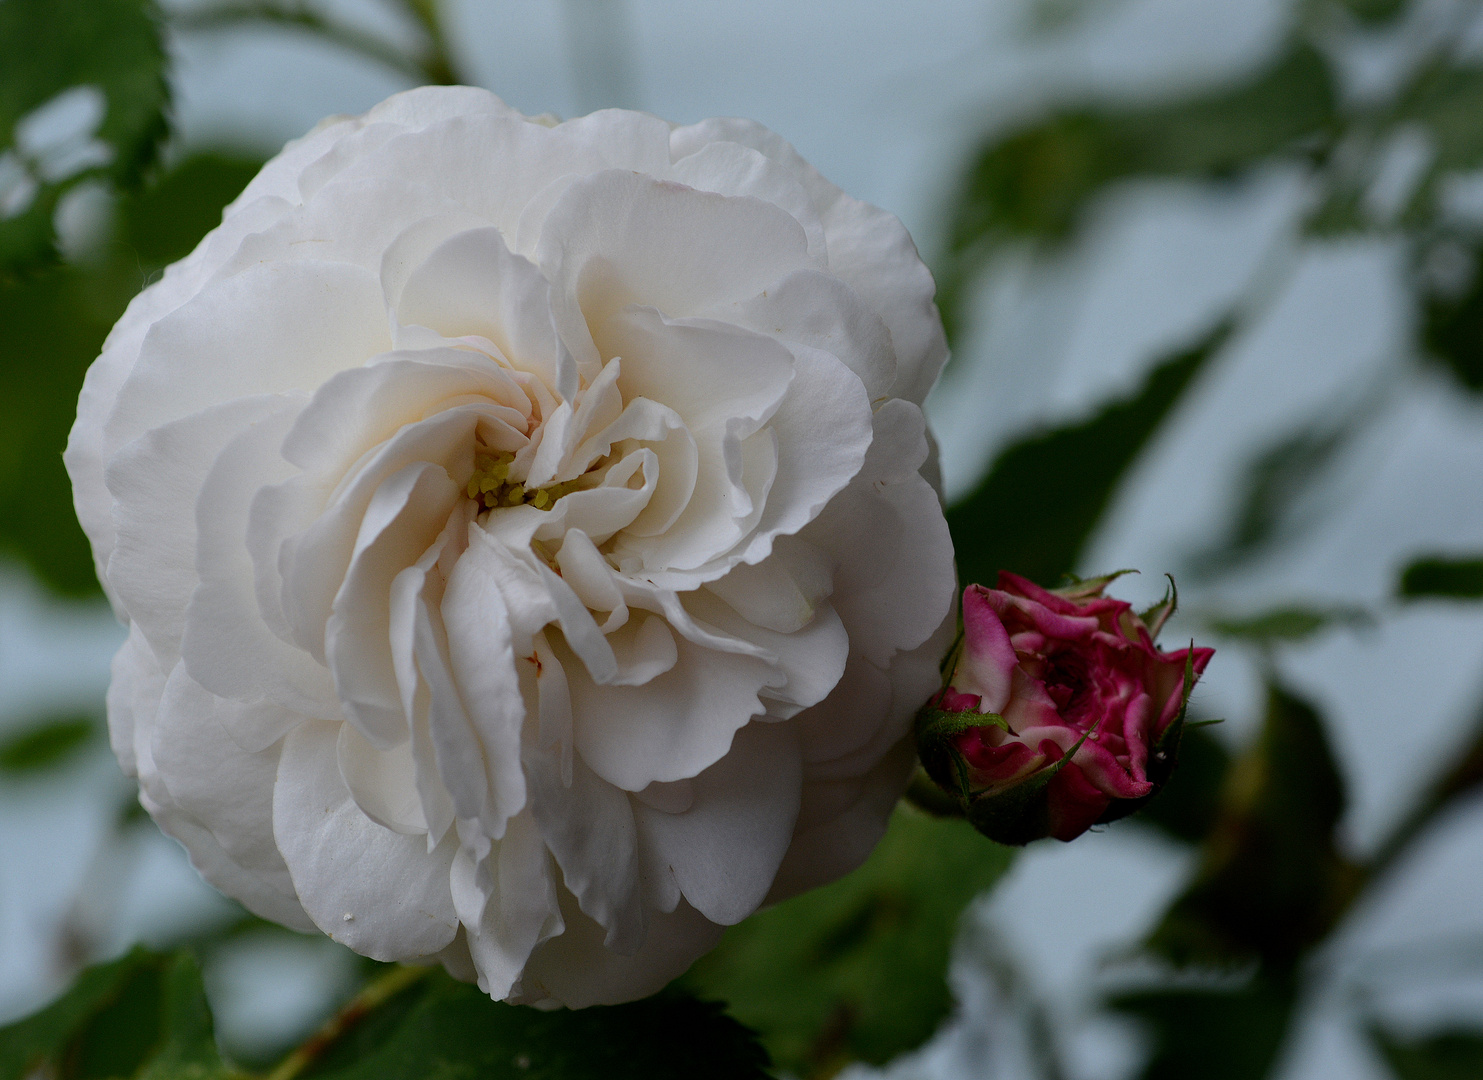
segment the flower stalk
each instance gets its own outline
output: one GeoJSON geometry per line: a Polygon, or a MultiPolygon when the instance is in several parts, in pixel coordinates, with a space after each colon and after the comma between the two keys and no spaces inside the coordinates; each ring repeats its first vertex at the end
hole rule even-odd
{"type": "Polygon", "coordinates": [[[368,984],[307,1040],[294,1050],[267,1075],[263,1080],[293,1080],[322,1056],[370,1013],[425,977],[432,971],[432,967],[403,965],[394,966],[368,984]]]}

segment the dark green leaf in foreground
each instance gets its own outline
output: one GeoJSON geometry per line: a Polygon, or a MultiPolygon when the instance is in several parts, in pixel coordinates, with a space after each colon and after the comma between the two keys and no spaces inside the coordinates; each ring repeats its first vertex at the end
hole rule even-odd
{"type": "MultiPolygon", "coordinates": [[[[440,971],[387,968],[395,988],[369,1005],[364,995],[339,1019],[335,1038],[311,1040],[296,1062],[295,1075],[333,1080],[476,1080],[506,1076],[532,1080],[766,1080],[768,1061],[755,1037],[717,1006],[672,991],[629,1005],[546,1012],[494,1002],[474,986],[455,982],[440,971]]],[[[120,960],[86,970],[64,996],[39,1013],[0,1030],[0,1080],[218,1080],[243,1076],[222,1062],[197,963],[187,950],[168,957],[137,949],[120,960]]]]}
{"type": "Polygon", "coordinates": [[[1362,607],[1323,607],[1285,606],[1242,617],[1211,618],[1207,625],[1212,632],[1225,636],[1261,644],[1303,641],[1335,626],[1366,626],[1374,624],[1374,617],[1362,607]]]}
{"type": "Polygon", "coordinates": [[[972,159],[948,212],[948,249],[938,268],[938,302],[951,339],[959,329],[967,284],[997,244],[1022,237],[1056,241],[1069,234],[1092,197],[1113,181],[1132,176],[1212,177],[1237,174],[1287,148],[1322,138],[1334,118],[1334,95],[1326,63],[1310,46],[1299,45],[1237,84],[1168,104],[1066,112],[1037,124],[991,138],[972,159]]]}
{"type": "Polygon", "coordinates": [[[12,776],[37,773],[65,763],[90,744],[100,732],[100,724],[96,718],[89,716],[67,716],[48,719],[0,738],[0,776],[12,776]]]}
{"type": "Polygon", "coordinates": [[[1483,1075],[1483,1031],[1473,1030],[1445,1032],[1414,1040],[1402,1040],[1373,1027],[1370,1032],[1372,1039],[1398,1080],[1474,1080],[1483,1075]]]}
{"type": "Polygon", "coordinates": [[[120,989],[136,971],[149,962],[147,954],[137,950],[116,961],[92,968],[82,974],[64,995],[39,1012],[0,1029],[0,1080],[20,1080],[36,1071],[41,1064],[56,1060],[72,1035],[94,1014],[116,1000],[120,989]]]}
{"type": "Polygon", "coordinates": [[[1460,558],[1441,556],[1431,556],[1413,561],[1402,573],[1398,591],[1401,596],[1407,598],[1440,597],[1463,599],[1483,599],[1483,558],[1460,558]]]}
{"type": "Polygon", "coordinates": [[[7,168],[0,170],[0,199],[10,203],[0,223],[0,274],[47,261],[54,256],[53,214],[60,196],[70,187],[89,177],[104,177],[122,189],[134,185],[152,162],[166,133],[166,57],[154,0],[5,0],[0,5],[0,152],[12,151],[7,168]],[[72,104],[83,123],[27,125],[25,121],[65,92],[73,93],[72,104]],[[95,126],[88,123],[89,94],[94,102],[101,93],[102,111],[95,126]],[[18,138],[17,122],[28,136],[18,138]]]}
{"type": "Polygon", "coordinates": [[[212,1022],[196,961],[188,951],[165,957],[137,948],[120,959],[87,969],[64,995],[42,1011],[0,1030],[0,1080],[21,1080],[41,1075],[53,1080],[225,1080],[232,1075],[221,1060],[214,1041],[212,1022]]]}
{"type": "Polygon", "coordinates": [[[995,882],[1009,866],[1014,853],[981,838],[962,820],[935,819],[905,808],[897,811],[885,838],[863,867],[837,882],[762,911],[728,931],[719,947],[697,963],[683,982],[702,995],[727,1001],[734,1016],[759,1032],[779,1067],[803,1077],[830,1075],[850,1059],[880,1064],[926,1041],[950,1012],[952,1000],[945,976],[961,912],[972,899],[995,882]]]}
{"type": "Polygon", "coordinates": [[[1345,791],[1320,718],[1313,707],[1279,687],[1270,686],[1262,737],[1230,769],[1219,814],[1205,845],[1203,864],[1193,884],[1173,905],[1149,941],[1154,951],[1177,963],[1240,963],[1259,959],[1271,973],[1287,971],[1334,927],[1361,882],[1360,872],[1338,852],[1334,832],[1345,807],[1345,791]]]}
{"type": "Polygon", "coordinates": [[[84,372],[97,354],[108,331],[139,284],[139,272],[120,265],[106,272],[60,267],[0,285],[0,397],[0,550],[25,561],[47,585],[64,594],[83,595],[97,591],[91,554],[73,511],[70,484],[61,457],[74,416],[84,372]]]}
{"type": "Polygon", "coordinates": [[[223,208],[240,194],[262,165],[258,159],[222,152],[202,152],[186,158],[138,194],[120,204],[117,257],[132,259],[148,273],[186,256],[206,233],[221,222],[223,208]]]}
{"type": "MultiPolygon", "coordinates": [[[[1267,1080],[1289,1030],[1298,1000],[1302,957],[1328,935],[1355,895],[1362,874],[1337,851],[1334,832],[1344,808],[1344,789],[1318,713],[1306,703],[1276,685],[1270,686],[1263,730],[1256,744],[1227,768],[1218,803],[1203,840],[1202,864],[1192,885],[1177,899],[1145,945],[1160,962],[1188,966],[1180,985],[1153,986],[1113,994],[1108,1006],[1143,1021],[1153,1046],[1141,1080],[1267,1080]]],[[[1155,799],[1150,813],[1166,809],[1155,799]]]]}
{"type": "Polygon", "coordinates": [[[1149,1080],[1266,1080],[1289,1026],[1296,995],[1292,980],[1278,980],[1257,976],[1231,987],[1187,988],[1142,990],[1120,994],[1108,1002],[1115,1010],[1137,1017],[1147,1025],[1153,1042],[1153,1053],[1140,1078],[1149,1080]]]}
{"type": "Polygon", "coordinates": [[[162,1006],[166,986],[172,984],[174,963],[170,959],[138,948],[119,959],[86,970],[63,996],[38,1013],[0,1029],[0,1080],[21,1080],[40,1075],[62,1080],[86,1080],[136,1076],[155,1054],[162,1039],[162,1006]]]}
{"type": "Polygon", "coordinates": [[[957,555],[961,582],[992,582],[1000,569],[1012,570],[1044,585],[1054,585],[1063,573],[1077,565],[1080,553],[1124,475],[1193,379],[1230,334],[1230,323],[1222,323],[1195,346],[1175,355],[1152,370],[1135,397],[1109,404],[1088,420],[1025,438],[1002,452],[976,490],[950,508],[947,515],[957,555]]]}
{"type": "Polygon", "coordinates": [[[480,1080],[497,1077],[549,1080],[766,1080],[768,1059],[753,1035],[717,1006],[672,991],[626,1005],[549,1012],[494,1002],[472,985],[458,983],[437,970],[357,1021],[346,1038],[334,1044],[302,1077],[317,1080],[480,1080]]]}
{"type": "Polygon", "coordinates": [[[175,955],[165,968],[162,987],[161,1040],[156,1053],[137,1074],[140,1080],[227,1080],[235,1074],[223,1063],[216,1045],[211,1012],[204,993],[199,967],[194,957],[186,951],[175,955]]]}

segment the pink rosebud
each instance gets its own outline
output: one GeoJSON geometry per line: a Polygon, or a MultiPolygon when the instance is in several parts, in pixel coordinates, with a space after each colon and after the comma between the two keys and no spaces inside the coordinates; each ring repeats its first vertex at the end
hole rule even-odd
{"type": "Polygon", "coordinates": [[[1214,653],[1206,647],[1159,652],[1154,640],[1174,606],[1173,593],[1140,618],[1128,603],[1101,594],[1118,573],[1049,591],[1017,575],[1001,572],[996,590],[970,584],[962,596],[963,635],[952,657],[949,681],[918,713],[916,728],[919,753],[931,780],[953,797],[980,832],[1001,843],[1021,844],[1049,835],[1068,842],[1095,824],[1123,817],[1150,799],[1172,774],[1190,690],[1214,653]]]}

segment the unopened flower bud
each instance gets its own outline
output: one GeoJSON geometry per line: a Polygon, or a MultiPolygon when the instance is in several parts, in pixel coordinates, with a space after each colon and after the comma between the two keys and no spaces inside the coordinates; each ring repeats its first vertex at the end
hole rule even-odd
{"type": "Polygon", "coordinates": [[[947,683],[920,711],[915,724],[919,753],[929,777],[954,799],[979,831],[1000,843],[1021,844],[1049,835],[1068,842],[1096,824],[1126,816],[1153,796],[1172,774],[1190,690],[1214,654],[1212,649],[1191,647],[1168,653],[1157,650],[1154,640],[1174,606],[1173,594],[1139,617],[1128,603],[1101,594],[1116,574],[1049,591],[1011,573],[1001,573],[995,590],[972,584],[963,592],[963,635],[952,656],[947,683]]]}

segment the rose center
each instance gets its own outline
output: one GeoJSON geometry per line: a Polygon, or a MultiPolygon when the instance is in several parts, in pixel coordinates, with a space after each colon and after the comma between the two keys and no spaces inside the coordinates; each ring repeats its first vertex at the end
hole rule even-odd
{"type": "Polygon", "coordinates": [[[515,455],[504,451],[476,454],[474,472],[466,487],[468,497],[477,501],[482,510],[528,505],[547,511],[563,496],[584,486],[585,477],[538,487],[527,487],[524,483],[509,479],[509,473],[515,455]]]}
{"type": "Polygon", "coordinates": [[[1042,679],[1047,692],[1054,702],[1063,719],[1073,723],[1084,718],[1080,714],[1085,712],[1092,703],[1090,675],[1082,658],[1072,652],[1050,657],[1042,679]]]}

